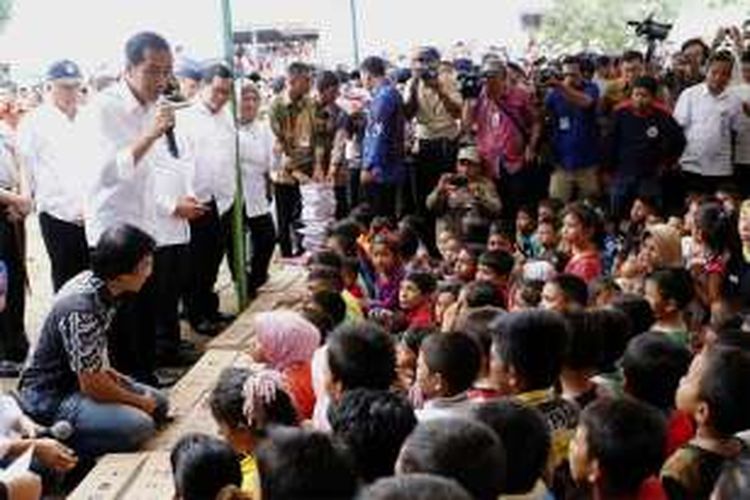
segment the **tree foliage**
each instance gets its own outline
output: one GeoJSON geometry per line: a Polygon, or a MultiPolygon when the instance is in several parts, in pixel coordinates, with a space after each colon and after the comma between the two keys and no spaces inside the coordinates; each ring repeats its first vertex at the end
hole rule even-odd
{"type": "Polygon", "coordinates": [[[7,23],[10,19],[12,14],[13,0],[0,0],[0,32],[3,30],[7,23]]]}
{"type": "Polygon", "coordinates": [[[609,53],[620,52],[625,48],[643,45],[638,39],[633,28],[627,26],[628,21],[640,21],[653,12],[655,20],[662,22],[672,22],[676,17],[681,0],[554,0],[552,7],[544,15],[538,39],[541,45],[552,53],[573,52],[592,50],[609,53]]]}

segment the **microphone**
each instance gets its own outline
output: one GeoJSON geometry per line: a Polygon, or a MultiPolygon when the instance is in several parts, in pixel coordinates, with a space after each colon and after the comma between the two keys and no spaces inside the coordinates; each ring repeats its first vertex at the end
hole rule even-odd
{"type": "Polygon", "coordinates": [[[51,427],[42,427],[37,430],[36,435],[37,438],[52,438],[61,441],[66,441],[73,435],[74,429],[71,423],[65,420],[55,422],[51,427]]]}
{"type": "MultiPolygon", "coordinates": [[[[159,97],[159,102],[167,105],[176,110],[190,105],[189,103],[179,100],[179,96],[176,96],[174,90],[168,89],[159,97]]],[[[173,158],[179,158],[179,152],[174,131],[174,126],[173,126],[166,130],[164,134],[167,141],[168,150],[173,158]]]]}
{"type": "Polygon", "coordinates": [[[173,158],[179,158],[179,152],[176,141],[174,131],[174,125],[165,131],[165,137],[167,141],[168,150],[173,158]]]}

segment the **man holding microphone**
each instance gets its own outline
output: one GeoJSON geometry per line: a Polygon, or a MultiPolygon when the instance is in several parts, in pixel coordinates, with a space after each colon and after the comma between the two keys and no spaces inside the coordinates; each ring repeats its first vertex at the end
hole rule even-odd
{"type": "MultiPolygon", "coordinates": [[[[88,248],[94,248],[105,231],[116,225],[129,224],[152,236],[155,231],[157,204],[155,181],[156,167],[167,155],[171,155],[168,138],[175,123],[174,109],[161,100],[172,74],[173,58],[168,42],[157,33],[142,32],[130,37],[125,46],[126,65],[121,81],[97,95],[95,100],[86,108],[81,123],[89,146],[82,152],[81,163],[88,171],[87,179],[90,184],[84,212],[88,248]]],[[[113,366],[120,371],[148,384],[158,383],[154,374],[155,354],[154,283],[150,278],[139,292],[121,305],[111,329],[110,350],[113,366]]]]}

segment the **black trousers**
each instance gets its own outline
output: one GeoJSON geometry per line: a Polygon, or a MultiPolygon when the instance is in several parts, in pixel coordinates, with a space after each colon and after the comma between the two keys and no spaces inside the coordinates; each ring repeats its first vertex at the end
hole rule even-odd
{"type": "Polygon", "coordinates": [[[517,172],[510,174],[503,169],[501,171],[501,176],[498,181],[498,192],[503,203],[502,217],[507,220],[515,221],[516,213],[521,206],[526,206],[535,207],[544,196],[549,184],[549,179],[544,169],[539,166],[534,165],[532,166],[524,166],[517,172]]]}
{"type": "Polygon", "coordinates": [[[40,228],[45,246],[50,259],[53,289],[56,292],[70,279],[89,267],[89,253],[83,226],[58,219],[42,211],[39,217],[40,228]]]}
{"type": "Polygon", "coordinates": [[[359,168],[354,168],[349,170],[348,191],[348,201],[350,209],[357,207],[361,201],[361,188],[360,183],[361,169],[359,168]]]}
{"type": "MultiPolygon", "coordinates": [[[[270,263],[276,243],[276,231],[271,213],[250,218],[245,216],[244,223],[246,233],[249,237],[249,246],[247,250],[249,257],[249,265],[245,269],[249,297],[253,298],[256,294],[258,289],[268,280],[270,263]]],[[[234,278],[236,272],[234,260],[234,250],[232,230],[232,210],[222,217],[222,228],[224,232],[230,269],[234,278]]]]}
{"type": "Polygon", "coordinates": [[[734,181],[734,176],[707,176],[683,171],[682,176],[685,194],[691,194],[689,193],[712,195],[722,186],[727,185],[731,185],[734,181]]]}
{"type": "Polygon", "coordinates": [[[156,367],[156,358],[155,305],[157,301],[157,293],[156,278],[153,273],[139,292],[124,298],[116,314],[108,335],[108,340],[110,359],[114,368],[140,382],[150,385],[155,385],[154,371],[156,367]]]}
{"type": "Polygon", "coordinates": [[[194,326],[204,320],[211,320],[216,316],[219,306],[219,295],[213,291],[225,250],[224,234],[220,217],[215,202],[211,202],[209,211],[201,217],[190,222],[191,238],[188,251],[189,265],[189,270],[186,290],[184,296],[188,319],[194,326]]]}
{"type": "Polygon", "coordinates": [[[335,206],[335,220],[341,220],[347,217],[350,211],[349,198],[349,189],[348,185],[334,186],[335,206]]]}
{"type": "Polygon", "coordinates": [[[157,355],[168,355],[176,353],[179,349],[181,337],[179,319],[179,304],[180,296],[185,287],[185,279],[187,267],[188,244],[180,244],[161,247],[157,248],[154,258],[153,277],[156,289],[154,306],[156,349],[157,355]]]}
{"type": "Polygon", "coordinates": [[[291,185],[287,184],[273,183],[276,208],[278,231],[278,241],[280,246],[280,250],[283,257],[291,257],[296,253],[301,252],[301,236],[297,233],[300,223],[302,211],[302,202],[300,190],[298,184],[291,185]]]}
{"type": "MultiPolygon", "coordinates": [[[[424,222],[424,227],[431,228],[435,227],[435,214],[426,209],[426,198],[436,187],[440,178],[443,174],[455,171],[458,144],[456,140],[446,139],[437,139],[433,140],[420,140],[418,152],[414,158],[414,162],[410,171],[411,190],[414,204],[414,213],[420,216],[424,222]]],[[[424,242],[431,254],[437,256],[437,249],[435,243],[435,236],[433,231],[425,231],[424,242]]]]}
{"type": "Polygon", "coordinates": [[[0,213],[0,259],[5,263],[7,270],[6,308],[0,312],[0,360],[21,362],[25,360],[29,345],[25,333],[24,321],[25,303],[25,288],[24,241],[24,232],[23,223],[8,222],[3,213],[0,213]]]}
{"type": "Polygon", "coordinates": [[[387,217],[395,221],[397,203],[399,188],[399,184],[389,184],[383,183],[371,182],[362,186],[365,201],[370,206],[374,216],[387,217]]]}

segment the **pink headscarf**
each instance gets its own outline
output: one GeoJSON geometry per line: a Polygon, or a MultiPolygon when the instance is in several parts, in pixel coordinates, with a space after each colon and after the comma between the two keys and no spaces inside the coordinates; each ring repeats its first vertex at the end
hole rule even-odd
{"type": "Polygon", "coordinates": [[[320,345],[320,334],[317,328],[298,313],[290,310],[278,310],[256,314],[254,318],[255,333],[259,342],[264,356],[269,365],[276,370],[283,371],[291,365],[301,362],[310,362],[314,352],[320,345]]]}

